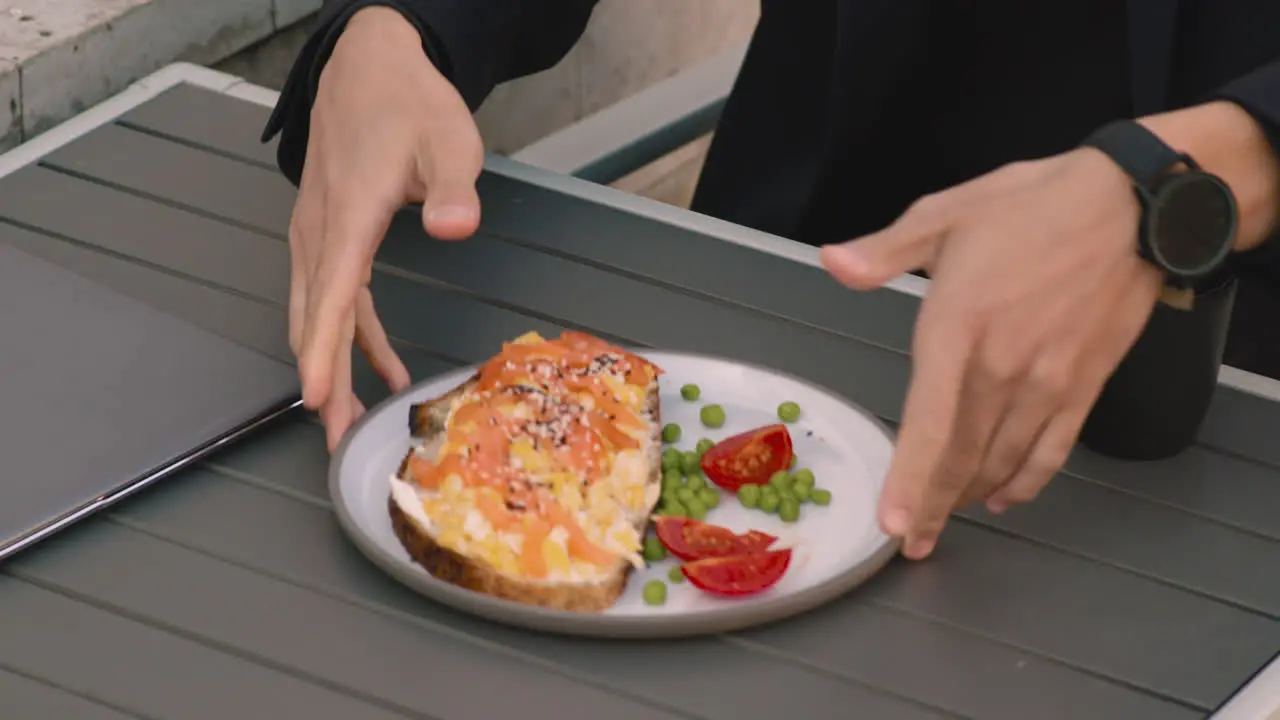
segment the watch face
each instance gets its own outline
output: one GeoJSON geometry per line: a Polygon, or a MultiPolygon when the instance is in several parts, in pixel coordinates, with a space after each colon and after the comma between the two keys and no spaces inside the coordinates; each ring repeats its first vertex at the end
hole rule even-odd
{"type": "Polygon", "coordinates": [[[1214,176],[1195,171],[1171,175],[1157,188],[1148,211],[1147,228],[1150,250],[1168,271],[1181,275],[1199,275],[1215,269],[1229,252],[1234,240],[1237,220],[1236,204],[1229,188],[1214,176]]]}

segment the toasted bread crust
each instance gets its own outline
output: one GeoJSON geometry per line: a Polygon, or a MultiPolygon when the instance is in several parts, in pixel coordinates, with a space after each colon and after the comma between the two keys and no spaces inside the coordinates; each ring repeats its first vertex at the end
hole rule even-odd
{"type": "MultiPolygon", "coordinates": [[[[612,606],[625,589],[632,567],[624,560],[620,559],[616,570],[602,580],[588,583],[547,583],[515,578],[502,574],[485,562],[465,556],[439,545],[427,532],[405,514],[392,498],[388,498],[388,509],[395,535],[413,560],[436,578],[473,591],[513,601],[550,609],[580,612],[600,612],[612,606]]],[[[410,431],[414,438],[428,438],[442,432],[449,407],[454,397],[466,391],[477,379],[473,377],[453,390],[437,398],[412,406],[408,418],[410,431]]],[[[649,483],[660,486],[662,476],[659,441],[655,436],[654,456],[650,458],[651,472],[649,483]]],[[[648,402],[656,436],[661,426],[659,396],[655,385],[648,402]]],[[[409,459],[413,452],[410,448],[397,471],[400,477],[406,479],[409,459]]],[[[647,512],[642,525],[648,525],[647,512]]]]}
{"type": "Polygon", "coordinates": [[[445,424],[450,406],[456,397],[466,392],[479,380],[478,373],[449,392],[436,398],[420,403],[411,405],[409,415],[408,422],[411,435],[416,438],[426,438],[445,431],[445,424]]]}
{"type": "Polygon", "coordinates": [[[393,500],[389,500],[389,510],[394,532],[412,559],[436,578],[470,590],[505,599],[551,609],[585,612],[600,612],[612,606],[623,591],[631,569],[629,565],[621,565],[619,571],[610,575],[605,582],[596,584],[550,584],[529,582],[503,575],[486,564],[463,556],[439,545],[408,518],[393,500]]]}

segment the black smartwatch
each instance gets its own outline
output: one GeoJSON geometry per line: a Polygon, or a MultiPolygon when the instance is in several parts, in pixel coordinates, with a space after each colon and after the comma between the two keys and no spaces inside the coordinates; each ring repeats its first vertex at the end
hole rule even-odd
{"type": "Polygon", "coordinates": [[[1166,284],[1179,291],[1188,291],[1223,267],[1233,247],[1238,223],[1237,203],[1229,187],[1218,177],[1201,169],[1191,157],[1172,148],[1141,124],[1131,120],[1122,120],[1105,125],[1087,138],[1081,145],[1095,148],[1106,154],[1130,176],[1141,206],[1141,219],[1138,231],[1138,251],[1140,256],[1163,272],[1166,284]]]}

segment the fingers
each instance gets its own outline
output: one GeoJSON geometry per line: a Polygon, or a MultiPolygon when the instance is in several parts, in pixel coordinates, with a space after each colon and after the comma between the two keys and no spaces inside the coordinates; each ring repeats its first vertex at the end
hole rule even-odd
{"type": "MultiPolygon", "coordinates": [[[[956,349],[972,347],[967,328],[940,313],[946,302],[935,296],[926,298],[919,315],[913,351],[913,372],[906,399],[903,419],[889,473],[882,492],[878,514],[881,527],[887,535],[906,537],[912,530],[954,428],[967,356],[956,349]]],[[[904,547],[904,551],[921,549],[904,547]]]]}
{"type": "Polygon", "coordinates": [[[480,204],[475,185],[483,166],[483,148],[470,115],[465,115],[466,121],[434,128],[427,147],[419,161],[421,174],[426,190],[423,206],[423,226],[430,236],[443,240],[458,240],[467,238],[477,230],[480,222],[480,204]]]}
{"type": "Polygon", "coordinates": [[[454,189],[447,192],[428,192],[426,201],[423,206],[423,226],[429,235],[439,240],[460,240],[468,238],[475,233],[479,226],[480,217],[479,204],[474,188],[471,188],[471,197],[466,198],[460,190],[454,189]]]}
{"type": "Polygon", "coordinates": [[[1004,513],[1011,505],[1030,502],[1037,496],[1066,461],[1092,404],[1091,401],[1073,403],[1051,418],[1012,479],[1000,487],[988,498],[986,506],[989,511],[996,514],[1004,513]]]}
{"type": "Polygon", "coordinates": [[[986,497],[1009,481],[1018,470],[1026,464],[1028,456],[1049,420],[1057,414],[1068,401],[1075,382],[1075,355],[1059,352],[1057,348],[1050,347],[1043,350],[1028,373],[1019,380],[1014,402],[994,433],[973,483],[960,504],[986,497]]]}
{"type": "Polygon", "coordinates": [[[326,206],[321,252],[308,285],[303,351],[299,363],[305,406],[315,409],[326,405],[335,382],[335,360],[341,356],[350,361],[350,337],[339,354],[344,325],[348,317],[354,322],[354,310],[358,292],[365,284],[371,268],[374,251],[385,234],[395,207],[370,193],[349,190],[344,193],[330,193],[326,206]]]}
{"type": "Polygon", "coordinates": [[[854,289],[863,290],[874,289],[903,274],[931,264],[940,238],[948,226],[951,216],[946,208],[947,200],[934,197],[926,197],[915,204],[894,223],[881,231],[843,243],[823,246],[820,251],[820,258],[826,270],[839,282],[854,289]]]}
{"type": "Polygon", "coordinates": [[[1008,379],[988,363],[977,361],[970,364],[962,391],[954,429],[946,450],[935,470],[922,506],[907,538],[904,554],[912,558],[923,558],[931,552],[951,512],[967,500],[966,493],[978,475],[988,448],[1001,420],[1005,416],[1012,394],[1008,379]]]}
{"type": "Polygon", "coordinates": [[[289,345],[295,357],[300,357],[305,324],[307,292],[307,265],[304,242],[299,235],[301,231],[294,222],[290,228],[289,236],[290,256],[290,288],[288,310],[288,337],[289,345]]]}
{"type": "Polygon", "coordinates": [[[326,430],[326,440],[329,451],[332,452],[340,442],[347,429],[358,415],[360,404],[353,392],[351,360],[354,331],[354,313],[340,325],[340,341],[336,346],[333,361],[333,383],[326,403],[321,410],[321,418],[326,430]]]}
{"type": "Polygon", "coordinates": [[[836,280],[849,287],[860,290],[874,289],[905,273],[926,268],[932,273],[943,237],[975,208],[990,198],[1002,195],[1042,170],[1034,163],[1012,163],[995,171],[937,193],[921,197],[894,223],[882,231],[843,243],[824,246],[819,253],[823,265],[836,280]]]}
{"type": "Polygon", "coordinates": [[[319,242],[322,234],[323,185],[317,184],[314,179],[316,163],[305,163],[289,227],[288,241],[290,253],[290,289],[288,311],[289,346],[296,359],[301,356],[305,324],[308,283],[312,261],[308,249],[309,244],[319,242]]]}
{"type": "Polygon", "coordinates": [[[974,501],[986,498],[1009,482],[1017,471],[1023,466],[1038,437],[1042,434],[1051,413],[1044,402],[1017,402],[1012,406],[993,437],[977,479],[958,504],[962,506],[974,501]]]}
{"type": "Polygon", "coordinates": [[[1129,350],[1151,313],[1154,295],[1158,290],[1158,277],[1155,286],[1146,277],[1135,281],[1132,274],[1120,273],[1123,277],[1116,302],[1106,304],[1113,322],[1098,324],[1103,331],[1079,358],[1068,391],[1064,393],[1060,410],[1048,420],[1014,476],[991,494],[987,501],[988,511],[1000,514],[1013,505],[1029,502],[1035,498],[1067,460],[1088,415],[1110,374],[1129,350]]]}
{"type": "Polygon", "coordinates": [[[392,346],[381,322],[376,313],[372,295],[368,287],[359,290],[355,311],[355,327],[356,339],[370,365],[386,383],[392,392],[398,392],[409,385],[410,379],[408,372],[392,346]]]}

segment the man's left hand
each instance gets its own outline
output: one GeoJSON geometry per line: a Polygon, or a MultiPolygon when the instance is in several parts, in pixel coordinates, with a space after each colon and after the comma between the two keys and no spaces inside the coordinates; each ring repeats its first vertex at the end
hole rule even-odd
{"type": "Polygon", "coordinates": [[[884,231],[821,250],[824,265],[839,282],[856,289],[873,289],[908,271],[925,268],[933,281],[918,315],[913,342],[913,370],[893,463],[880,502],[879,521],[886,534],[905,538],[903,553],[913,559],[929,555],[952,509],[983,499],[993,513],[1033,499],[1064,463],[1101,388],[1137,338],[1152,311],[1161,287],[1160,273],[1136,254],[1139,206],[1128,177],[1108,157],[1093,149],[1080,149],[1042,160],[1011,165],[919,201],[884,231]]]}

